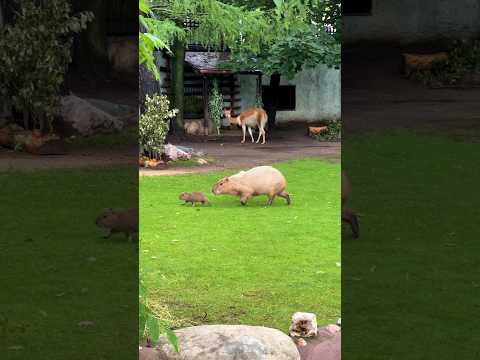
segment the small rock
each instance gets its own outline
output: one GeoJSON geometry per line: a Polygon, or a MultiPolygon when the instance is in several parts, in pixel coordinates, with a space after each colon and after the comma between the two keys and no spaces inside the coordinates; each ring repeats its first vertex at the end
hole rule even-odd
{"type": "Polygon", "coordinates": [[[317,324],[316,315],[312,313],[296,312],[292,317],[292,323],[290,327],[290,336],[295,337],[311,337],[317,335],[317,324]]]}
{"type": "Polygon", "coordinates": [[[208,161],[202,158],[201,158],[197,160],[197,163],[201,165],[207,165],[208,163],[208,161]]]}

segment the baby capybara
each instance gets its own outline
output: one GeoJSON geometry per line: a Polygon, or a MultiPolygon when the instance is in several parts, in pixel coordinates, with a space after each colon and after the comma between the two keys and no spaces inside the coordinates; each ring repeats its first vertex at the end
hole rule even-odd
{"type": "Polygon", "coordinates": [[[354,238],[359,238],[360,232],[358,221],[356,214],[345,206],[349,197],[351,188],[347,177],[344,171],[342,171],[341,186],[341,204],[342,212],[341,217],[342,221],[346,222],[350,225],[354,238]]]}
{"type": "Polygon", "coordinates": [[[138,233],[139,230],[138,209],[136,208],[125,210],[115,210],[110,208],[103,211],[97,218],[95,222],[97,226],[108,229],[109,231],[105,238],[109,238],[112,234],[117,233],[124,233],[127,238],[133,241],[133,235],[138,233]]]}
{"type": "Polygon", "coordinates": [[[202,205],[206,204],[210,204],[208,199],[204,193],[200,192],[194,192],[190,193],[186,192],[184,192],[180,194],[179,199],[185,201],[185,204],[191,202],[193,207],[197,203],[201,203],[202,205]]]}
{"type": "Polygon", "coordinates": [[[246,171],[242,171],[234,175],[220,179],[213,187],[212,191],[215,195],[226,194],[234,195],[240,197],[241,204],[245,205],[252,197],[260,195],[268,195],[268,200],[265,206],[270,206],[276,196],[280,196],[286,200],[288,205],[291,203],[289,194],[285,190],[287,184],[285,179],[280,171],[270,166],[259,166],[246,171]]]}

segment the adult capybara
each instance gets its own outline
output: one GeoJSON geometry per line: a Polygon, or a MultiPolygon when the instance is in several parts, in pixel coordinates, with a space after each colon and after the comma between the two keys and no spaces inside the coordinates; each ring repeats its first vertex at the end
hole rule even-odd
{"type": "Polygon", "coordinates": [[[127,238],[133,241],[133,235],[138,233],[139,230],[138,209],[136,208],[125,210],[115,210],[110,208],[103,211],[97,218],[95,222],[97,226],[108,229],[109,233],[104,238],[109,238],[112,234],[117,233],[124,233],[127,238]]]}
{"type": "Polygon", "coordinates": [[[270,206],[277,195],[287,200],[288,206],[291,203],[289,194],[285,190],[287,184],[285,179],[280,171],[270,166],[259,166],[246,171],[242,171],[234,175],[220,179],[213,187],[212,191],[215,195],[226,194],[234,195],[240,197],[241,204],[245,205],[252,197],[260,195],[268,195],[268,200],[265,206],[270,206]]]}
{"type": "Polygon", "coordinates": [[[344,171],[342,171],[341,186],[341,202],[342,212],[341,217],[342,221],[346,222],[350,225],[354,238],[359,238],[360,232],[358,221],[356,214],[345,206],[350,195],[351,188],[347,177],[344,171]]]}

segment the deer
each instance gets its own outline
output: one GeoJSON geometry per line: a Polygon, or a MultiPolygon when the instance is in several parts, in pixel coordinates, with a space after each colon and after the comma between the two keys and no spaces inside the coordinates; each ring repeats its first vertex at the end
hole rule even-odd
{"type": "Polygon", "coordinates": [[[242,127],[243,138],[241,142],[242,144],[245,143],[246,131],[247,127],[253,144],[255,141],[252,132],[252,128],[259,128],[259,135],[256,143],[259,143],[261,137],[263,136],[263,140],[261,144],[265,144],[265,127],[267,123],[268,119],[267,113],[261,108],[252,108],[240,113],[238,116],[232,116],[232,110],[227,108],[224,112],[225,117],[229,120],[230,124],[238,125],[242,127]]]}

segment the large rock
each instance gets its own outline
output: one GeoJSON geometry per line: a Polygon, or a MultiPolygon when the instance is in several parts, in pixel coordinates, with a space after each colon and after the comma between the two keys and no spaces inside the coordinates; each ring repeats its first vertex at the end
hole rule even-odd
{"type": "Polygon", "coordinates": [[[80,135],[92,135],[96,133],[107,133],[122,130],[124,124],[122,121],[103,110],[95,106],[90,102],[73,95],[62,97],[61,104],[61,114],[65,123],[70,124],[80,135]]]}
{"type": "MultiPolygon", "coordinates": [[[[176,331],[179,340],[180,354],[176,353],[172,347],[165,338],[161,338],[157,347],[157,360],[242,360],[300,360],[300,355],[292,339],[278,330],[264,327],[239,325],[206,325],[186,328],[176,331]]],[[[139,359],[145,359],[141,355],[139,359]]]]}

